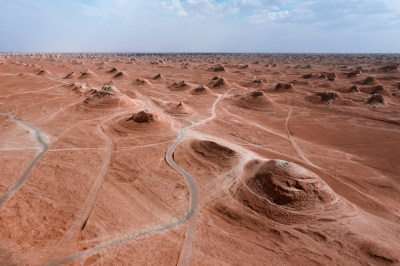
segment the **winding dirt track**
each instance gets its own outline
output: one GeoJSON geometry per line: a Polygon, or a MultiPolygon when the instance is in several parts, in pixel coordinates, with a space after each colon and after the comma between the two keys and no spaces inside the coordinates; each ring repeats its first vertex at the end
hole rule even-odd
{"type": "Polygon", "coordinates": [[[45,155],[49,148],[49,146],[43,139],[41,134],[39,130],[33,126],[23,121],[16,119],[12,114],[6,113],[0,113],[0,115],[4,115],[8,116],[11,120],[31,129],[34,130],[36,138],[37,138],[38,142],[42,145],[42,149],[40,153],[36,156],[32,162],[28,167],[22,176],[17,183],[0,198],[0,208],[10,200],[16,192],[18,192],[21,188],[26,182],[30,173],[34,168],[41,158],[45,155]]]}

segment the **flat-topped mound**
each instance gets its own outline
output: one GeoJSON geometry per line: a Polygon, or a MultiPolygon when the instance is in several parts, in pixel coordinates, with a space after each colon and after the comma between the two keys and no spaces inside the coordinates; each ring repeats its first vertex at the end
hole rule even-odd
{"type": "Polygon", "coordinates": [[[85,106],[93,108],[109,108],[122,107],[132,105],[134,105],[134,101],[130,98],[122,93],[114,86],[104,85],[101,90],[93,92],[89,97],[85,99],[84,104],[85,106]]]}

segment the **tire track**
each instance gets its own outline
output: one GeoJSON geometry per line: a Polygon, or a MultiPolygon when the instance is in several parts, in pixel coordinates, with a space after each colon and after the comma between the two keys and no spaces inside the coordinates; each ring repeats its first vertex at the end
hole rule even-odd
{"type": "Polygon", "coordinates": [[[20,124],[33,130],[38,141],[41,144],[42,148],[41,152],[37,155],[29,166],[24,173],[16,185],[15,185],[3,195],[0,199],[0,208],[4,206],[13,196],[16,192],[17,193],[26,182],[29,176],[29,175],[41,158],[45,155],[49,148],[49,146],[43,139],[41,134],[39,130],[33,126],[21,120],[16,119],[12,114],[6,113],[0,113],[0,115],[4,115],[8,116],[11,120],[16,122],[20,124]]]}

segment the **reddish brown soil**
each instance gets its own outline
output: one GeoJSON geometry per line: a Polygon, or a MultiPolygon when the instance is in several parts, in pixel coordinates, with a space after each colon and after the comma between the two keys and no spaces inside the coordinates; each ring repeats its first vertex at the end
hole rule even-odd
{"type": "Polygon", "coordinates": [[[35,55],[1,54],[0,59],[0,135],[0,265],[36,265],[59,264],[82,265],[330,265],[395,265],[400,263],[400,76],[398,55],[177,55],[35,55]],[[40,152],[44,153],[30,171],[29,167],[40,152]],[[48,148],[39,142],[35,128],[48,148]],[[20,181],[27,170],[26,181],[20,181]],[[18,120],[13,121],[6,113],[18,120]]]}

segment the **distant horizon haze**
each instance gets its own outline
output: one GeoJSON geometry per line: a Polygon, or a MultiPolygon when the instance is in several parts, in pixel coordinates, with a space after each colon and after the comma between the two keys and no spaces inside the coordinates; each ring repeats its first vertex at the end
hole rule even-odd
{"type": "Polygon", "coordinates": [[[135,1],[121,0],[61,0],[57,1],[45,0],[30,1],[26,0],[0,0],[0,52],[45,53],[196,53],[336,53],[344,54],[351,53],[363,54],[378,53],[400,53],[400,0],[340,0],[336,1],[318,0],[309,1],[291,0],[142,0],[135,1]]]}

